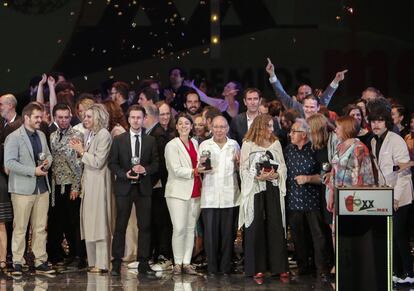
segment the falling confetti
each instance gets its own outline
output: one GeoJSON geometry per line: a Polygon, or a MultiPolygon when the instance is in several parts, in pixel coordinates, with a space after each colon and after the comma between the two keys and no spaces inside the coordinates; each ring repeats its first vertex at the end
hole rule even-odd
{"type": "Polygon", "coordinates": [[[60,39],[58,39],[57,42],[59,44],[63,41],[60,39]]]}
{"type": "Polygon", "coordinates": [[[8,7],[8,3],[6,2],[4,2],[3,5],[4,7],[8,7]]]}
{"type": "Polygon", "coordinates": [[[88,76],[84,75],[86,76],[83,76],[86,81],[88,80],[88,76]]]}
{"type": "Polygon", "coordinates": [[[183,32],[181,32],[181,36],[184,37],[185,35],[185,33],[183,32]]]}
{"type": "Polygon", "coordinates": [[[295,42],[297,41],[295,37],[292,38],[293,43],[297,43],[295,42]]]}
{"type": "Polygon", "coordinates": [[[336,20],[340,21],[339,20],[342,18],[340,16],[336,16],[336,20]]]}
{"type": "Polygon", "coordinates": [[[250,37],[250,40],[254,41],[255,39],[256,41],[255,37],[250,37]]]}
{"type": "Polygon", "coordinates": [[[11,71],[11,69],[9,67],[7,70],[7,73],[10,73],[11,71]]]}
{"type": "Polygon", "coordinates": [[[355,13],[354,12],[354,9],[351,7],[347,7],[346,5],[345,9],[351,14],[355,13]]]}
{"type": "Polygon", "coordinates": [[[94,2],[90,1],[88,3],[89,5],[93,5],[91,4],[94,2]]]}
{"type": "Polygon", "coordinates": [[[75,12],[71,11],[73,12],[70,12],[71,17],[72,16],[75,15],[75,12]]]}
{"type": "Polygon", "coordinates": [[[94,52],[95,48],[93,46],[90,51],[93,52],[94,52]]]}
{"type": "Polygon", "coordinates": [[[114,79],[114,77],[115,76],[111,75],[110,74],[109,79],[114,79]]]}
{"type": "Polygon", "coordinates": [[[134,22],[130,25],[134,28],[137,26],[137,23],[134,22]]]}
{"type": "Polygon", "coordinates": [[[106,49],[103,49],[102,52],[104,54],[107,52],[106,49]]]}
{"type": "Polygon", "coordinates": [[[203,54],[206,54],[210,52],[210,48],[206,48],[203,52],[203,54]]]}
{"type": "Polygon", "coordinates": [[[123,13],[120,11],[119,13],[118,11],[118,16],[122,16],[123,13]]]}
{"type": "Polygon", "coordinates": [[[108,67],[107,69],[108,71],[112,71],[112,67],[108,67]]]}

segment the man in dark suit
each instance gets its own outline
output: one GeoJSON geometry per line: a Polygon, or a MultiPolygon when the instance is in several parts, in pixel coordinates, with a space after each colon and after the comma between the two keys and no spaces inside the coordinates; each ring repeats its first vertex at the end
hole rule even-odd
{"type": "Polygon", "coordinates": [[[148,263],[151,247],[151,198],[152,192],[151,175],[155,174],[158,170],[158,155],[156,143],[154,138],[144,133],[142,129],[145,113],[145,108],[135,104],[130,107],[128,111],[128,120],[130,127],[129,131],[115,137],[112,145],[109,163],[110,170],[115,174],[115,190],[117,215],[112,247],[113,262],[112,263],[112,275],[120,276],[120,268],[125,247],[125,235],[133,202],[135,205],[138,228],[138,258],[139,264],[138,269],[139,273],[149,274],[153,273],[148,263]],[[133,156],[138,157],[140,161],[138,165],[132,166],[131,159],[133,156]]]}
{"type": "MultiPolygon", "coordinates": [[[[259,107],[261,103],[262,99],[262,94],[260,90],[256,88],[247,88],[243,94],[243,99],[244,103],[247,108],[247,111],[239,114],[234,118],[232,120],[229,133],[231,138],[236,140],[241,147],[244,137],[254,120],[259,114],[259,107]]],[[[281,128],[276,121],[274,124],[274,131],[277,136],[281,128]]]]}
{"type": "Polygon", "coordinates": [[[159,169],[157,173],[152,176],[152,184],[153,188],[152,201],[152,237],[151,241],[152,245],[151,250],[155,264],[151,266],[154,271],[161,271],[168,270],[172,265],[172,247],[171,243],[172,235],[172,225],[170,215],[167,206],[165,196],[165,186],[167,182],[168,174],[166,167],[164,154],[166,145],[169,140],[166,133],[159,122],[159,108],[155,105],[152,104],[144,106],[147,115],[144,124],[146,129],[146,133],[154,137],[156,141],[159,158],[159,169]]]}

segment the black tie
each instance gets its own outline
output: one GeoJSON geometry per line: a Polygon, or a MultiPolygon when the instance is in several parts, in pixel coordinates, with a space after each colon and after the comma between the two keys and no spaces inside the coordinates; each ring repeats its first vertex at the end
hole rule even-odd
{"type": "Polygon", "coordinates": [[[139,136],[138,134],[136,135],[135,136],[136,139],[135,144],[135,156],[138,157],[139,157],[140,153],[139,151],[140,147],[139,136]]]}

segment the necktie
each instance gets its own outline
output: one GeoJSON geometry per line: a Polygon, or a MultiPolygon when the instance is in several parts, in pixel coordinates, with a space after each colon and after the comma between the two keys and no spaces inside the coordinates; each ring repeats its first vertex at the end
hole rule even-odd
{"type": "Polygon", "coordinates": [[[139,135],[137,135],[139,134],[135,135],[136,140],[135,143],[135,155],[133,156],[139,157],[140,155],[140,148],[139,135]]]}

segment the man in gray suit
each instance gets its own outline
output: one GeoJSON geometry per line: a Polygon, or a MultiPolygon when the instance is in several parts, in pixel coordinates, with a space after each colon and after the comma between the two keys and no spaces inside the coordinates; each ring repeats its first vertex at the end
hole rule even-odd
{"type": "Polygon", "coordinates": [[[46,229],[50,187],[47,175],[47,170],[53,161],[47,144],[45,135],[39,130],[42,119],[43,111],[42,106],[36,103],[29,103],[23,110],[22,114],[24,119],[24,124],[8,136],[5,142],[4,158],[5,162],[5,167],[9,173],[9,190],[10,191],[14,214],[14,226],[12,238],[12,248],[14,268],[12,274],[18,276],[22,275],[22,265],[24,261],[23,255],[25,248],[25,236],[29,221],[30,220],[32,228],[32,249],[35,256],[35,265],[36,273],[41,274],[50,274],[56,272],[49,268],[47,262],[46,244],[47,234],[46,229]]]}

